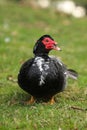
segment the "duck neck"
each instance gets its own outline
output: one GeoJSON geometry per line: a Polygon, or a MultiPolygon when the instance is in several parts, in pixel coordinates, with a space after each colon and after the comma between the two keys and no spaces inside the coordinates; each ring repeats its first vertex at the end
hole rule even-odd
{"type": "Polygon", "coordinates": [[[49,58],[48,53],[39,53],[35,54],[35,58],[36,57],[38,56],[39,57],[44,57],[48,58],[48,56],[49,58]]]}

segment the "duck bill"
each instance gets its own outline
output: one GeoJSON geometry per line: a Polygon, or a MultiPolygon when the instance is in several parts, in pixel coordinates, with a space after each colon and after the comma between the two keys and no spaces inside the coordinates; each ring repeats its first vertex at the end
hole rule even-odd
{"type": "Polygon", "coordinates": [[[56,41],[53,47],[54,50],[61,51],[61,48],[57,46],[57,45],[56,41]]]}
{"type": "Polygon", "coordinates": [[[61,51],[61,49],[57,46],[53,48],[54,50],[61,51]]]}

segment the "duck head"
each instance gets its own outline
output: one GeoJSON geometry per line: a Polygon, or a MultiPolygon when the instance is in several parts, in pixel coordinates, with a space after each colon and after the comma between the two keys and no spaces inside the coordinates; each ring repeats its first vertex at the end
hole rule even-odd
{"type": "Polygon", "coordinates": [[[36,55],[37,54],[47,54],[52,50],[59,50],[57,51],[62,50],[57,46],[57,42],[55,42],[53,38],[49,35],[44,35],[40,37],[37,41],[33,49],[33,53],[36,55]]]}

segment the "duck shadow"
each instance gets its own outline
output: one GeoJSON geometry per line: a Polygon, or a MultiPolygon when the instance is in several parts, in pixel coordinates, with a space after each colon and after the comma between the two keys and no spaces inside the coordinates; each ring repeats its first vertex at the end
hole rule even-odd
{"type": "Polygon", "coordinates": [[[7,105],[12,106],[16,105],[20,105],[25,106],[25,101],[30,100],[31,96],[29,94],[22,92],[13,92],[10,94],[2,94],[0,95],[1,101],[0,101],[3,106],[4,104],[7,105]]]}

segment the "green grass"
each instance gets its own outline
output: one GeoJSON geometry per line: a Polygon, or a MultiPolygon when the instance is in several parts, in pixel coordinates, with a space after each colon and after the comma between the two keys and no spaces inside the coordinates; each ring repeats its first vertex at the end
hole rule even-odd
{"type": "Polygon", "coordinates": [[[14,5],[9,4],[9,5],[0,6],[0,130],[14,130],[18,129],[23,130],[87,130],[87,17],[80,19],[75,19],[71,17],[64,16],[60,16],[51,10],[47,10],[33,9],[29,7],[25,7],[18,5],[14,4],[14,5]],[[57,94],[55,97],[56,102],[53,106],[40,103],[28,106],[22,104],[19,102],[27,100],[30,96],[18,87],[18,84],[13,81],[17,80],[17,75],[20,67],[23,62],[29,58],[33,56],[32,49],[35,42],[39,37],[44,34],[50,34],[59,44],[63,51],[59,52],[52,51],[50,54],[61,58],[62,61],[69,67],[76,70],[79,74],[79,77],[77,81],[68,80],[68,85],[66,89],[63,93],[57,94]],[[5,42],[6,38],[10,38],[9,42],[5,42]],[[11,76],[12,80],[9,80],[11,76]]]}

